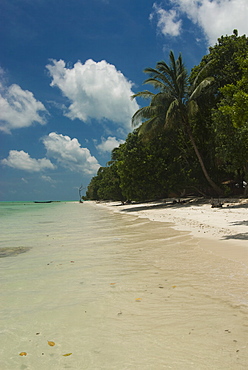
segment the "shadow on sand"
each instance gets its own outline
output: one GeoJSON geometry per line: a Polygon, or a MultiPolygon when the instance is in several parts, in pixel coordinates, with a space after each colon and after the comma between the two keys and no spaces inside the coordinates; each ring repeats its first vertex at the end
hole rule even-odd
{"type": "MultiPolygon", "coordinates": [[[[125,204],[125,209],[122,209],[121,212],[134,212],[146,210],[169,208],[173,207],[173,208],[194,206],[199,206],[203,204],[210,204],[209,200],[203,199],[196,199],[198,200],[192,199],[186,199],[188,200],[177,201],[175,200],[167,202],[163,201],[151,202],[146,202],[148,203],[142,202],[141,204],[137,203],[131,203],[129,204],[133,207],[128,208],[128,204],[125,204]]],[[[119,206],[123,206],[121,203],[119,206]]]]}
{"type": "Polygon", "coordinates": [[[227,199],[225,203],[227,203],[226,207],[234,209],[237,208],[237,209],[240,208],[248,208],[248,203],[237,203],[229,205],[228,202],[228,201],[227,199]]]}
{"type": "MultiPolygon", "coordinates": [[[[244,233],[242,233],[231,235],[224,236],[222,239],[225,240],[235,239],[240,240],[247,240],[248,238],[248,232],[244,233]]],[[[231,222],[231,226],[248,226],[248,220],[245,220],[241,221],[237,221],[231,222]]]]}
{"type": "Polygon", "coordinates": [[[235,221],[231,223],[231,226],[248,226],[248,220],[245,220],[241,221],[235,221]]]}
{"type": "Polygon", "coordinates": [[[238,233],[240,234],[229,235],[222,237],[222,240],[228,240],[232,239],[241,240],[248,240],[248,233],[238,233]]]}

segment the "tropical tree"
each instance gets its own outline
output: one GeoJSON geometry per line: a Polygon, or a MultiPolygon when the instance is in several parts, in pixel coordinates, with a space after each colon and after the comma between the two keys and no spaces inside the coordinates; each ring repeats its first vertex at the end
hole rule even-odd
{"type": "MultiPolygon", "coordinates": [[[[219,89],[222,95],[221,99],[217,105],[217,109],[213,110],[212,115],[212,126],[215,131],[215,148],[218,159],[223,167],[235,183],[239,183],[241,188],[244,181],[248,182],[248,164],[247,160],[248,156],[248,62],[247,57],[241,58],[239,58],[240,66],[240,71],[244,71],[241,79],[225,86],[219,89]]],[[[246,187],[245,192],[247,195],[248,191],[248,187],[246,187]]]]}
{"type": "Polygon", "coordinates": [[[189,79],[192,84],[199,73],[203,69],[207,68],[208,75],[214,77],[214,93],[217,99],[221,97],[221,91],[219,89],[228,84],[232,84],[238,82],[242,77],[244,72],[241,67],[240,61],[247,58],[248,46],[248,39],[247,35],[239,36],[237,30],[234,30],[232,35],[221,36],[217,41],[216,45],[209,48],[209,53],[203,57],[199,65],[195,66],[192,70],[189,79]]]}
{"type": "Polygon", "coordinates": [[[229,115],[223,114],[221,110],[216,110],[214,114],[213,127],[215,130],[215,136],[214,143],[216,155],[217,159],[218,157],[219,167],[225,171],[226,175],[226,180],[231,180],[235,183],[240,184],[240,190],[242,187],[243,181],[248,182],[248,164],[247,160],[248,156],[248,123],[244,123],[239,127],[234,127],[231,120],[229,115]]]}
{"type": "Polygon", "coordinates": [[[157,94],[146,90],[133,95],[133,98],[139,97],[151,99],[149,106],[139,109],[132,118],[132,123],[134,126],[143,121],[140,128],[140,133],[144,135],[152,131],[162,127],[166,129],[174,127],[180,127],[189,139],[199,162],[204,175],[207,181],[217,194],[222,194],[222,190],[211,178],[207,170],[193,135],[191,125],[191,121],[198,111],[198,101],[203,94],[206,94],[207,89],[213,81],[213,78],[206,76],[208,64],[197,74],[192,84],[189,86],[189,77],[181,55],[176,60],[173,52],[171,51],[169,57],[170,61],[169,65],[162,61],[157,63],[156,68],[147,68],[143,71],[148,74],[149,78],[145,80],[144,84],[149,84],[160,91],[157,94]]]}
{"type": "Polygon", "coordinates": [[[248,175],[247,153],[248,148],[247,144],[248,116],[248,39],[246,35],[238,36],[238,31],[234,30],[232,35],[219,37],[215,46],[209,48],[209,53],[203,57],[199,65],[192,69],[189,80],[192,83],[200,71],[206,67],[208,75],[214,77],[214,82],[211,87],[211,94],[205,99],[201,103],[200,115],[204,118],[193,126],[193,131],[205,160],[208,159],[208,169],[210,168],[215,177],[221,176],[222,180],[234,181],[232,183],[241,183],[244,179],[247,183],[248,175]]]}
{"type": "Polygon", "coordinates": [[[243,73],[241,79],[232,84],[228,84],[221,88],[220,90],[223,95],[223,98],[219,106],[219,110],[225,115],[229,116],[233,124],[236,128],[240,127],[248,123],[248,49],[245,58],[239,58],[240,65],[240,69],[243,73]]]}
{"type": "Polygon", "coordinates": [[[117,167],[115,161],[110,161],[106,167],[100,167],[97,173],[97,175],[92,178],[90,183],[88,186],[84,199],[99,200],[119,200],[123,201],[124,200],[120,186],[120,178],[117,172],[117,167]]]}
{"type": "Polygon", "coordinates": [[[98,173],[98,174],[92,178],[87,188],[86,195],[85,197],[84,195],[82,199],[86,200],[90,199],[91,200],[98,200],[100,199],[98,195],[98,190],[100,187],[100,180],[101,180],[99,172],[98,173]]]}
{"type": "Polygon", "coordinates": [[[99,199],[105,200],[109,200],[110,199],[115,201],[119,200],[124,202],[124,198],[120,187],[120,178],[117,172],[117,166],[115,161],[109,161],[107,167],[103,167],[102,166],[100,175],[101,179],[98,190],[98,195],[99,199]]]}
{"type": "Polygon", "coordinates": [[[123,193],[126,199],[131,200],[139,201],[155,199],[160,199],[168,196],[171,189],[175,192],[181,193],[185,184],[183,172],[187,172],[179,159],[173,160],[172,155],[176,156],[176,150],[175,146],[169,145],[170,137],[165,135],[165,133],[159,135],[155,138],[148,141],[143,141],[136,130],[129,134],[125,143],[120,145],[116,150],[115,154],[117,158],[117,170],[120,177],[120,185],[123,193]]]}

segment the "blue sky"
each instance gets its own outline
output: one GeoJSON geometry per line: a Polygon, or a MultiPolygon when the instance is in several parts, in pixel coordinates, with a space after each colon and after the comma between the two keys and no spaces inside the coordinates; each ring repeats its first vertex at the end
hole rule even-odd
{"type": "Polygon", "coordinates": [[[173,50],[176,56],[181,52],[188,70],[198,64],[210,45],[214,45],[221,35],[232,34],[233,29],[238,29],[240,35],[248,34],[248,0],[168,0],[164,1],[134,0],[1,0],[0,6],[0,200],[71,200],[78,199],[78,189],[82,183],[85,188],[100,166],[105,166],[110,159],[111,150],[125,140],[128,133],[132,131],[131,118],[135,111],[147,102],[129,99],[132,94],[144,89],[143,82],[146,76],[142,71],[147,67],[154,67],[159,60],[168,61],[169,50],[173,50]]]}

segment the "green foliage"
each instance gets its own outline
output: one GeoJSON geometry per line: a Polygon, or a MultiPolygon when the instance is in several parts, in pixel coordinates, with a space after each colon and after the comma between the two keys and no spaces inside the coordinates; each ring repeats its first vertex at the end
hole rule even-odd
{"type": "Polygon", "coordinates": [[[219,106],[219,110],[225,115],[229,116],[232,122],[235,127],[240,127],[248,122],[248,58],[248,51],[245,59],[239,58],[240,68],[242,75],[240,80],[235,82],[236,83],[229,84],[220,89],[221,93],[223,94],[223,98],[219,106]]]}
{"type": "Polygon", "coordinates": [[[92,178],[87,188],[86,195],[83,199],[88,200],[86,199],[93,200],[99,200],[98,191],[98,190],[100,186],[100,176],[97,175],[92,178]]]}
{"type": "Polygon", "coordinates": [[[123,200],[122,192],[120,186],[120,179],[117,170],[116,163],[114,162],[107,167],[101,167],[98,171],[97,176],[93,177],[87,189],[86,195],[86,199],[97,200],[123,200]]]}
{"type": "Polygon", "coordinates": [[[146,107],[140,108],[134,115],[132,121],[134,126],[140,125],[134,132],[129,134],[125,143],[114,149],[112,153],[112,161],[105,167],[100,168],[96,176],[92,178],[87,190],[86,196],[90,199],[134,200],[141,201],[162,198],[172,194],[180,194],[185,189],[195,189],[199,192],[207,194],[213,194],[210,185],[218,193],[221,185],[226,196],[232,193],[235,189],[229,184],[248,182],[248,42],[246,35],[239,37],[236,29],[232,35],[219,38],[217,44],[209,49],[209,54],[203,57],[201,63],[192,70],[189,77],[184,66],[181,55],[176,60],[172,51],[169,56],[169,63],[158,62],[155,68],[148,68],[144,71],[149,76],[145,82],[157,90],[157,94],[147,90],[138,93],[133,96],[148,99],[149,103],[146,107]]]}
{"type": "Polygon", "coordinates": [[[168,196],[170,191],[181,193],[187,181],[184,179],[187,175],[184,162],[178,154],[178,149],[171,132],[170,135],[164,133],[149,141],[142,141],[137,131],[133,133],[129,134],[125,144],[122,144],[118,149],[118,159],[117,166],[121,181],[121,186],[123,193],[127,199],[135,201],[157,199],[168,196]]]}
{"type": "Polygon", "coordinates": [[[248,175],[248,123],[244,124],[238,128],[234,127],[228,115],[222,113],[221,110],[217,110],[214,115],[215,141],[214,140],[215,146],[216,156],[218,159],[219,165],[228,175],[227,179],[234,179],[238,182],[242,182],[242,180],[248,180],[247,173],[248,175]]]}
{"type": "Polygon", "coordinates": [[[228,84],[234,83],[242,78],[242,72],[240,69],[240,64],[239,60],[240,58],[244,59],[246,57],[248,49],[248,40],[246,35],[241,36],[237,36],[236,31],[233,35],[229,36],[221,36],[215,46],[209,48],[209,54],[203,57],[201,63],[197,66],[193,68],[191,72],[190,79],[191,85],[201,70],[205,70],[206,76],[210,76],[214,78],[215,82],[215,94],[218,94],[218,89],[228,84]]]}
{"type": "Polygon", "coordinates": [[[232,36],[222,36],[214,47],[210,48],[210,53],[203,57],[202,62],[196,67],[192,71],[190,78],[191,83],[200,69],[205,67],[208,76],[213,77],[215,82],[212,85],[212,91],[207,101],[201,101],[198,117],[194,127],[194,133],[198,144],[205,158],[209,163],[208,167],[214,177],[220,183],[228,179],[233,179],[233,182],[242,182],[240,178],[247,179],[247,131],[248,109],[247,95],[248,91],[248,38],[244,35],[239,38],[236,30],[232,36]]]}
{"type": "MultiPolygon", "coordinates": [[[[248,119],[248,95],[246,92],[242,91],[235,91],[233,94],[232,98],[232,102],[229,104],[224,105],[222,101],[222,104],[219,108],[221,112],[225,115],[229,115],[233,124],[235,127],[239,127],[247,123],[248,119]]],[[[223,88],[222,91],[224,95],[227,93],[227,89],[233,90],[231,85],[230,87],[230,85],[223,88]]]]}

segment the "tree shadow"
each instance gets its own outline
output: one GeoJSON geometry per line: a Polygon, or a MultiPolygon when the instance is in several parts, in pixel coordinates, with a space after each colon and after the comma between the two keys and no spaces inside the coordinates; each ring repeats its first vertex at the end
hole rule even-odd
{"type": "MultiPolygon", "coordinates": [[[[164,201],[151,202],[153,203],[149,205],[149,202],[141,202],[139,206],[139,202],[133,202],[129,204],[133,207],[128,208],[128,204],[125,204],[126,208],[121,210],[123,212],[135,212],[139,211],[156,209],[161,208],[176,208],[185,207],[196,206],[200,206],[203,204],[210,204],[209,200],[203,199],[194,199],[188,198],[190,199],[182,200],[178,200],[180,201],[174,200],[168,202],[164,201]]],[[[123,206],[123,204],[120,204],[116,206],[123,206]]]]}
{"type": "MultiPolygon", "coordinates": [[[[227,203],[226,208],[230,208],[233,209],[238,208],[236,209],[243,208],[248,208],[248,203],[238,203],[230,205],[228,204],[227,203]]],[[[225,202],[228,203],[228,200],[225,202]]]]}
{"type": "Polygon", "coordinates": [[[248,226],[248,220],[245,220],[241,221],[237,221],[231,222],[231,226],[248,226]]]}
{"type": "Polygon", "coordinates": [[[159,203],[161,204],[157,204],[137,206],[129,208],[122,209],[121,212],[135,212],[139,211],[155,209],[162,208],[168,208],[168,204],[164,203],[159,203]]]}
{"type": "Polygon", "coordinates": [[[223,236],[222,239],[225,240],[235,239],[238,240],[248,240],[248,233],[238,233],[240,234],[229,235],[223,236]]]}

